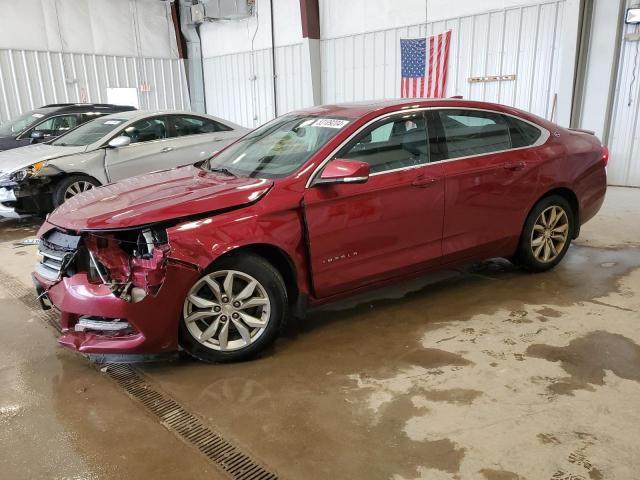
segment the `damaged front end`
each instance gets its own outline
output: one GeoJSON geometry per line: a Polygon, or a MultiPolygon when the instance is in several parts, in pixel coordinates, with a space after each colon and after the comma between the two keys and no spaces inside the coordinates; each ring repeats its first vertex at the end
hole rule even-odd
{"type": "Polygon", "coordinates": [[[147,228],[139,231],[127,231],[116,234],[87,233],[83,240],[87,256],[85,260],[88,264],[88,275],[90,279],[108,286],[117,297],[129,302],[138,302],[142,300],[148,295],[155,295],[163,283],[166,272],[166,264],[169,247],[165,230],[147,228]]]}
{"type": "Polygon", "coordinates": [[[64,345],[89,354],[138,354],[159,353],[177,350],[177,331],[182,302],[189,287],[198,276],[198,268],[171,260],[169,243],[165,229],[157,227],[146,227],[115,231],[94,231],[74,232],[53,228],[42,234],[39,249],[41,260],[34,272],[36,287],[43,298],[61,311],[61,326],[63,334],[58,341],[64,345]]]}

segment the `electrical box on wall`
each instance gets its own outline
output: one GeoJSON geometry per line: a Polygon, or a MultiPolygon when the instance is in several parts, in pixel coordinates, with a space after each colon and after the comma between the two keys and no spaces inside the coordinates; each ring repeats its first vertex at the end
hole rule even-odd
{"type": "Polygon", "coordinates": [[[255,0],[202,0],[201,2],[192,5],[191,10],[192,21],[195,23],[201,23],[205,21],[226,20],[231,20],[247,18],[253,16],[255,9],[255,0]]]}

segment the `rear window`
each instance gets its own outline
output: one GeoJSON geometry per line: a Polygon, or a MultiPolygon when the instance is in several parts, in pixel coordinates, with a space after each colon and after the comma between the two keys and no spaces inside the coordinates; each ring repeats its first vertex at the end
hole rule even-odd
{"type": "Polygon", "coordinates": [[[531,124],[513,117],[493,112],[484,111],[451,109],[438,111],[444,131],[449,159],[486,154],[534,145],[542,135],[541,129],[531,124]]]}
{"type": "Polygon", "coordinates": [[[512,144],[513,148],[516,148],[530,146],[536,143],[542,134],[540,129],[526,122],[513,118],[509,118],[510,122],[512,126],[510,131],[512,144]]]}
{"type": "Polygon", "coordinates": [[[506,117],[496,113],[483,111],[463,110],[440,110],[439,113],[446,139],[449,159],[492,153],[512,148],[509,130],[510,126],[506,117]]]}

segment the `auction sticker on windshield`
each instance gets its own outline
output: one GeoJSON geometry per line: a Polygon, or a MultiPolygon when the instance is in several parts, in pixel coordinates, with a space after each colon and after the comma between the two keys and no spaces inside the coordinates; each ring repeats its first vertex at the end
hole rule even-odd
{"type": "Polygon", "coordinates": [[[342,128],[350,122],[348,120],[334,119],[326,118],[322,118],[315,121],[312,126],[338,129],[342,128]]]}
{"type": "Polygon", "coordinates": [[[104,125],[117,125],[121,123],[121,120],[109,120],[104,122],[104,125]]]}

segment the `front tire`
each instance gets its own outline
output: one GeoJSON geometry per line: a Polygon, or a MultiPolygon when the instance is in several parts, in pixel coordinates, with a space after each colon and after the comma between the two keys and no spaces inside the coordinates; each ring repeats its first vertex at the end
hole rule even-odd
{"type": "Polygon", "coordinates": [[[543,272],[555,267],[564,257],[570,245],[575,229],[575,218],[569,202],[564,197],[553,195],[539,201],[528,216],[522,234],[518,251],[518,262],[525,268],[533,272],[543,272]]]}
{"type": "Polygon", "coordinates": [[[54,209],[58,207],[71,198],[79,194],[92,189],[100,185],[98,181],[86,175],[72,175],[62,179],[55,185],[52,196],[54,209]]]}
{"type": "Polygon", "coordinates": [[[252,357],[274,341],[284,324],[287,302],[287,295],[285,285],[281,275],[270,263],[258,256],[250,254],[242,254],[224,258],[218,262],[193,285],[184,301],[179,333],[180,346],[190,355],[205,362],[221,362],[236,361],[252,357]]]}

